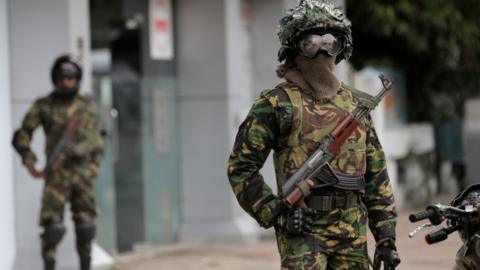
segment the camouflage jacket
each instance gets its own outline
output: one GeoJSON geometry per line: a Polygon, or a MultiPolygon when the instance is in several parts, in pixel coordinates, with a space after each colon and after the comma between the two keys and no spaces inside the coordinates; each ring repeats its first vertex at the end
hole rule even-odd
{"type": "MultiPolygon", "coordinates": [[[[357,100],[344,84],[335,97],[329,100],[317,101],[294,85],[286,82],[273,89],[262,92],[253,105],[246,118],[239,128],[233,149],[228,162],[228,174],[230,183],[241,206],[247,212],[263,227],[271,227],[276,214],[275,210],[281,199],[281,194],[275,195],[269,186],[265,184],[263,177],[259,172],[271,150],[274,150],[275,169],[277,177],[277,188],[279,192],[284,183],[318,147],[318,142],[326,135],[330,133],[339,121],[356,107],[357,100]],[[296,96],[300,101],[291,101],[296,96]]],[[[370,118],[368,116],[342,147],[339,155],[329,162],[333,169],[348,174],[364,174],[366,181],[366,187],[360,191],[363,195],[363,201],[368,211],[370,229],[377,240],[389,237],[395,238],[396,213],[393,196],[386,168],[385,156],[370,118]]]]}
{"type": "Polygon", "coordinates": [[[33,133],[37,127],[42,126],[46,137],[46,145],[45,150],[48,160],[58,142],[61,140],[70,119],[75,115],[80,115],[80,124],[72,141],[73,145],[78,149],[87,154],[86,158],[89,163],[99,164],[103,150],[103,141],[100,134],[95,104],[90,98],[78,95],[70,102],[59,101],[59,100],[50,95],[36,100],[26,114],[19,129],[15,132],[12,143],[17,152],[20,154],[23,164],[28,165],[33,165],[37,160],[36,156],[30,148],[30,144],[33,133]]]}

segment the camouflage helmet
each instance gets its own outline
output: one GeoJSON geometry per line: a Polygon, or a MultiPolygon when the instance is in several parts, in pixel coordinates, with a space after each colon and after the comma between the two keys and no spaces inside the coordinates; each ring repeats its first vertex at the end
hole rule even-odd
{"type": "Polygon", "coordinates": [[[309,0],[302,0],[298,6],[288,10],[285,16],[280,20],[277,34],[281,43],[281,47],[278,53],[278,60],[281,62],[287,59],[288,55],[294,48],[298,37],[305,31],[317,30],[334,32],[342,36],[345,43],[345,47],[341,53],[335,58],[337,63],[344,59],[348,60],[352,54],[353,48],[353,44],[351,26],[351,22],[346,18],[341,10],[330,3],[325,1],[309,0]]]}

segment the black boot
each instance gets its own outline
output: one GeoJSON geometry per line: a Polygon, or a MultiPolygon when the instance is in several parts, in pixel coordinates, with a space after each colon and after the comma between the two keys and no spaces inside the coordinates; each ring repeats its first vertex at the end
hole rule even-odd
{"type": "Polygon", "coordinates": [[[91,257],[81,257],[80,260],[80,269],[83,270],[90,270],[91,261],[91,257]]]}
{"type": "Polygon", "coordinates": [[[44,261],[44,270],[54,270],[55,268],[55,261],[44,261]]]}

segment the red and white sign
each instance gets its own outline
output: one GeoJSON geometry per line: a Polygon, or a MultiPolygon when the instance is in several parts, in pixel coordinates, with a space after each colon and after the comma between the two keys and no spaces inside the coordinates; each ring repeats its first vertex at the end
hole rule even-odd
{"type": "Polygon", "coordinates": [[[172,60],[174,55],[173,44],[173,30],[172,19],[171,0],[150,0],[149,12],[150,18],[150,54],[152,59],[159,60],[172,60]]]}

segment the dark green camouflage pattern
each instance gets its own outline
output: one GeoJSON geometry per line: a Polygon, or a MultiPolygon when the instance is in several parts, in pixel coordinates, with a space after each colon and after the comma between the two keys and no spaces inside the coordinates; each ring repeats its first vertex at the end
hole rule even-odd
{"type": "MultiPolygon", "coordinates": [[[[310,0],[303,0],[299,5],[287,11],[285,16],[280,20],[279,27],[277,34],[280,41],[283,47],[293,47],[293,43],[298,34],[304,31],[312,29],[320,29],[331,30],[343,33],[346,40],[345,48],[337,57],[337,62],[343,59],[348,60],[353,52],[353,44],[351,28],[351,22],[346,18],[341,10],[330,3],[324,1],[310,0]]],[[[279,53],[282,54],[282,48],[279,53]]]]}
{"type": "Polygon", "coordinates": [[[41,213],[40,214],[40,225],[45,226],[52,220],[63,220],[63,210],[66,203],[70,203],[74,220],[84,220],[93,218],[97,215],[97,211],[94,194],[93,184],[94,176],[88,167],[88,164],[77,164],[67,165],[55,171],[49,172],[46,178],[43,192],[41,213]]]}
{"type": "Polygon", "coordinates": [[[328,269],[343,270],[348,270],[352,269],[359,270],[367,270],[369,265],[368,261],[366,245],[361,245],[357,247],[349,247],[334,251],[330,251],[326,252],[321,249],[316,249],[315,239],[313,235],[310,235],[305,238],[291,238],[285,242],[285,246],[289,247],[291,252],[289,256],[282,256],[281,267],[282,270],[307,270],[324,270],[328,269]],[[309,245],[303,244],[306,242],[311,244],[309,245]]]}
{"type": "MultiPolygon", "coordinates": [[[[91,99],[78,95],[70,102],[61,101],[51,95],[36,100],[25,116],[20,128],[16,131],[12,142],[14,147],[20,155],[25,165],[34,165],[37,160],[36,155],[31,151],[30,144],[33,133],[38,127],[42,125],[46,138],[45,152],[48,160],[56,145],[62,137],[69,121],[73,116],[80,117],[81,121],[77,131],[72,140],[72,145],[84,153],[88,154],[84,157],[66,157],[57,169],[47,171],[42,197],[42,203],[39,224],[44,227],[54,220],[63,221],[64,206],[68,201],[71,206],[71,210],[75,221],[88,219],[92,219],[98,214],[94,196],[93,182],[95,177],[89,168],[90,164],[99,165],[103,149],[103,142],[100,134],[95,105],[91,99]]],[[[51,259],[55,257],[55,247],[50,246],[42,239],[42,251],[44,258],[51,259]]],[[[81,241],[77,241],[77,249],[80,255],[90,254],[91,242],[86,243],[81,241]]]]}
{"type": "MultiPolygon", "coordinates": [[[[282,194],[274,195],[259,172],[271,150],[274,149],[274,160],[277,179],[277,190],[281,191],[281,187],[285,182],[317,148],[319,141],[333,130],[337,123],[357,106],[357,100],[344,85],[332,100],[316,100],[291,83],[283,83],[273,90],[264,91],[256,101],[239,129],[233,150],[228,163],[228,172],[230,183],[241,206],[265,228],[273,225],[274,210],[280,199],[282,194]]],[[[314,221],[313,233],[307,237],[293,238],[282,231],[277,231],[277,243],[282,260],[287,266],[291,261],[294,265],[303,259],[315,264],[313,258],[320,254],[341,253],[349,249],[354,250],[361,258],[356,263],[363,266],[357,268],[349,264],[349,259],[345,259],[345,267],[356,269],[365,269],[366,223],[368,214],[369,226],[377,241],[386,238],[395,238],[396,213],[393,196],[386,168],[385,156],[374,129],[371,119],[367,117],[341,148],[340,154],[329,163],[334,170],[351,175],[365,175],[366,187],[360,191],[362,199],[360,205],[347,209],[336,209],[318,216],[314,221]]],[[[334,188],[316,191],[324,194],[344,194],[348,192],[334,188]]],[[[325,269],[320,266],[312,269],[325,269]]],[[[305,269],[293,267],[287,269],[305,269]]]]}

